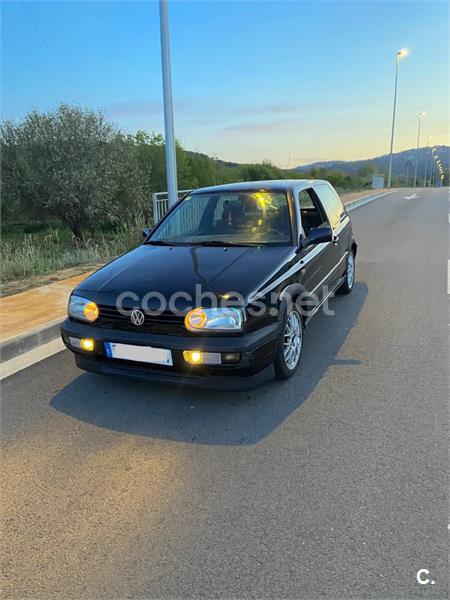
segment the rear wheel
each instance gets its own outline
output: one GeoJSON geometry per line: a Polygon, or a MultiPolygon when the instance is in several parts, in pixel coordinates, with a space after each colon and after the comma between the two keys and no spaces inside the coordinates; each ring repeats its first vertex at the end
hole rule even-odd
{"type": "Polygon", "coordinates": [[[275,359],[275,371],[277,379],[286,379],[292,376],[296,371],[300,362],[303,345],[303,333],[304,331],[302,318],[295,305],[286,316],[283,326],[279,341],[277,353],[275,359]]]}
{"type": "Polygon", "coordinates": [[[355,269],[355,255],[353,250],[350,250],[347,259],[347,265],[345,275],[345,279],[344,281],[337,291],[338,294],[349,294],[352,290],[354,285],[355,269]]]}

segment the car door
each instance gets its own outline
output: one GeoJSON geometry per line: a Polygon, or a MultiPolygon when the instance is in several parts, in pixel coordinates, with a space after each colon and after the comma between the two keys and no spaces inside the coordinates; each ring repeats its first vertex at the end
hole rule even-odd
{"type": "Polygon", "coordinates": [[[333,275],[330,281],[336,282],[345,273],[346,265],[346,258],[351,242],[351,234],[350,219],[343,204],[334,188],[329,184],[324,182],[316,185],[314,189],[317,193],[324,207],[330,222],[333,233],[333,244],[336,250],[334,269],[333,275]]]}
{"type": "MultiPolygon", "coordinates": [[[[320,303],[327,291],[330,281],[330,277],[333,277],[333,270],[338,258],[338,249],[333,242],[329,242],[320,244],[308,246],[300,251],[300,260],[303,265],[301,273],[303,285],[316,304],[320,303]]],[[[313,187],[299,191],[297,199],[300,211],[302,231],[302,236],[308,237],[309,229],[319,227],[331,227],[331,223],[319,196],[315,191],[313,187]]]]}

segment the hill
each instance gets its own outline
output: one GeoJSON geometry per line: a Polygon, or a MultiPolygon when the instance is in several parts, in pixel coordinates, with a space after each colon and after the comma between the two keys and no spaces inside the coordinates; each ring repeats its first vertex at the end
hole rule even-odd
{"type": "MultiPolygon", "coordinates": [[[[292,170],[301,173],[320,168],[328,170],[339,171],[351,176],[358,174],[361,169],[368,167],[373,168],[374,172],[383,173],[388,173],[389,154],[367,159],[351,161],[345,161],[339,160],[318,162],[299,166],[292,170]]],[[[416,156],[416,148],[393,153],[393,176],[399,177],[405,175],[407,168],[414,171],[416,156]]],[[[418,151],[419,155],[418,170],[418,175],[424,176],[425,168],[425,164],[427,160],[427,172],[430,168],[430,162],[431,148],[421,147],[418,151]]],[[[445,170],[448,171],[450,164],[450,146],[436,146],[437,152],[445,170]]]]}

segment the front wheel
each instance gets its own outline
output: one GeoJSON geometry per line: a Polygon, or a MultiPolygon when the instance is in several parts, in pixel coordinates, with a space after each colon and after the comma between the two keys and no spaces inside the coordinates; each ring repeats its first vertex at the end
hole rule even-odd
{"type": "Polygon", "coordinates": [[[295,305],[286,316],[280,337],[276,356],[274,360],[276,377],[278,379],[288,379],[294,374],[298,367],[300,361],[303,345],[303,335],[304,331],[302,318],[295,305]]]}
{"type": "Polygon", "coordinates": [[[355,255],[352,249],[350,251],[347,258],[347,265],[345,275],[345,279],[337,291],[338,294],[349,294],[352,290],[354,285],[355,269],[355,255]]]}

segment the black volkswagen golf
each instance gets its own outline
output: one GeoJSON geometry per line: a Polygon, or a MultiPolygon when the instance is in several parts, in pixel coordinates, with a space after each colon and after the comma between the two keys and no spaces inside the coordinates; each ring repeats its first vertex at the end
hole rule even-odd
{"type": "Polygon", "coordinates": [[[100,269],[84,281],[73,291],[69,301],[68,316],[61,328],[63,341],[74,354],[79,368],[101,374],[129,376],[151,381],[229,390],[248,389],[273,378],[286,379],[295,373],[301,358],[305,325],[333,293],[350,293],[354,282],[356,249],[350,219],[338,195],[328,182],[320,180],[287,180],[237,183],[194,190],[178,202],[151,231],[145,230],[143,244],[100,269]]]}

